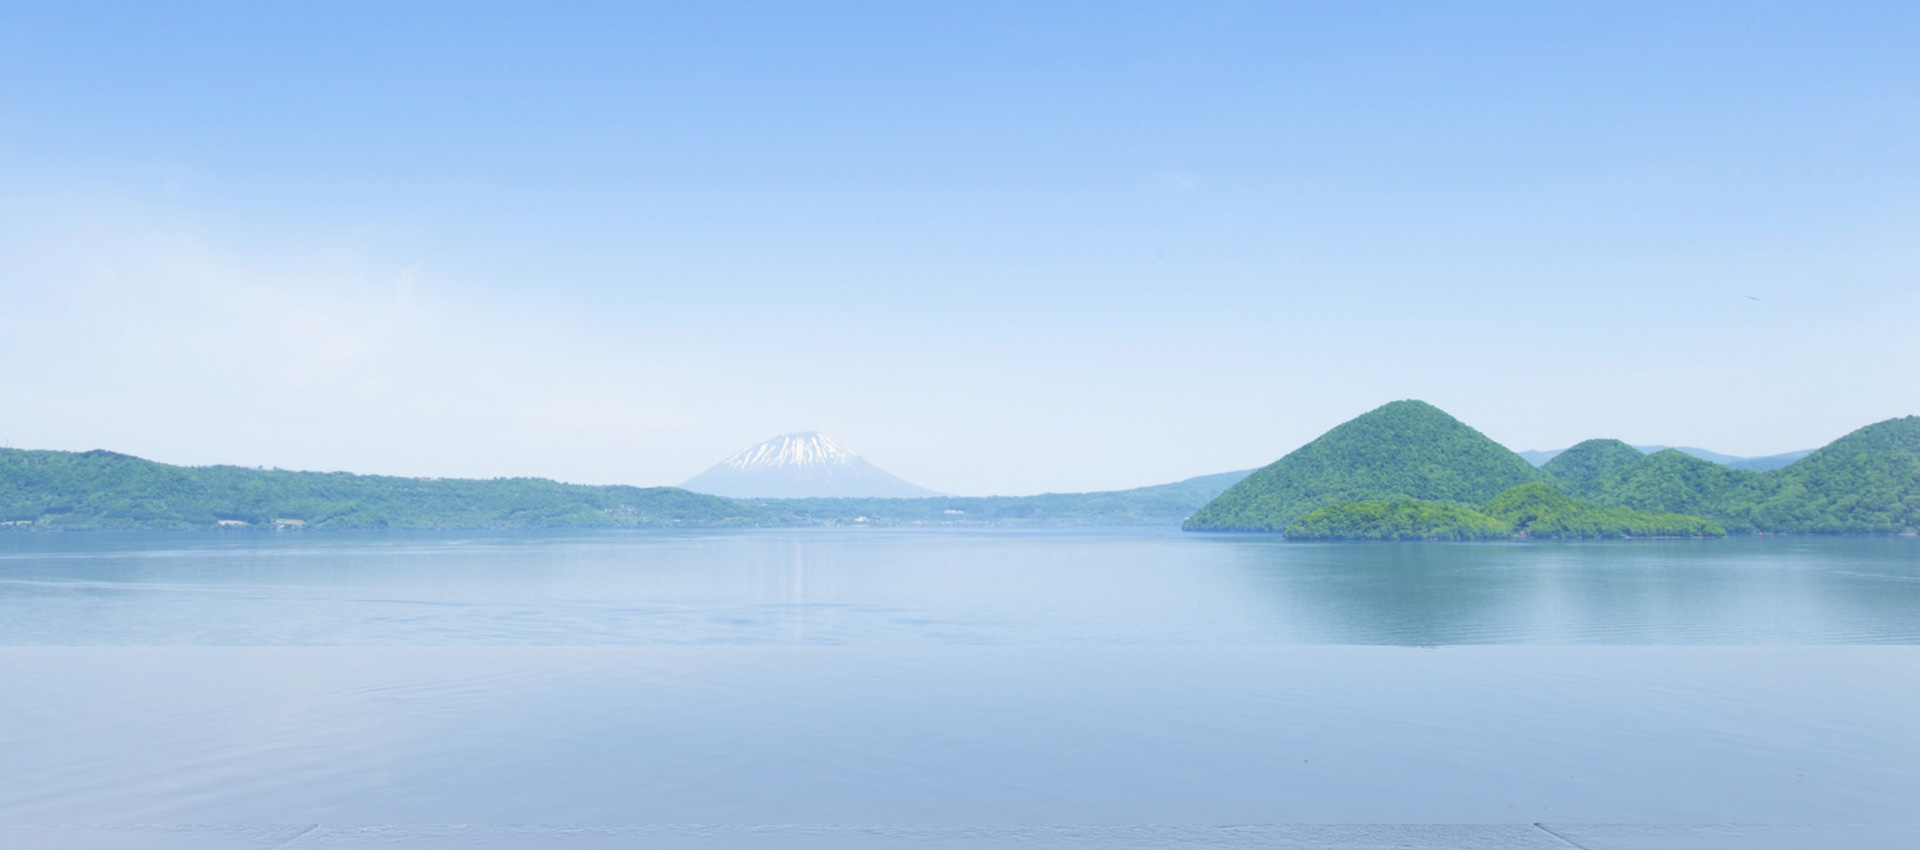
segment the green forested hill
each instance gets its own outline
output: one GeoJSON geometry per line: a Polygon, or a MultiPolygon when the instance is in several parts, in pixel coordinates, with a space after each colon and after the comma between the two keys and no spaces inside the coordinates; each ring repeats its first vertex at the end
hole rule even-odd
{"type": "Polygon", "coordinates": [[[1484,513],[1508,526],[1515,535],[1532,538],[1708,537],[1725,536],[1725,529],[1716,523],[1693,516],[1669,512],[1652,512],[1620,507],[1608,507],[1591,504],[1566,494],[1547,482],[1533,482],[1501,493],[1481,508],[1484,513]]]}
{"type": "Polygon", "coordinates": [[[1729,499],[1738,493],[1753,490],[1766,474],[1734,469],[1668,449],[1648,455],[1634,463],[1621,465],[1585,481],[1563,479],[1558,482],[1574,495],[1602,504],[1649,511],[1661,511],[1720,517],[1729,515],[1729,499]]]}
{"type": "Polygon", "coordinates": [[[1787,467],[1758,474],[1769,483],[1767,498],[1752,507],[1750,518],[1757,527],[1771,531],[1848,532],[1883,532],[1920,529],[1920,416],[1909,416],[1880,422],[1853,432],[1787,467]]]}
{"type": "Polygon", "coordinates": [[[297,525],[318,528],[477,528],[631,526],[725,526],[778,523],[772,515],[729,500],[671,488],[597,487],[564,484],[545,479],[439,480],[224,467],[179,467],[106,451],[77,452],[0,450],[0,521],[14,528],[75,529],[186,529],[241,524],[256,527],[297,525]]]}
{"type": "Polygon", "coordinates": [[[1451,502],[1413,499],[1387,499],[1341,502],[1319,508],[1291,522],[1284,533],[1291,540],[1486,540],[1512,537],[1514,532],[1511,526],[1464,505],[1451,502]]]}
{"type": "Polygon", "coordinates": [[[1284,531],[1293,521],[1321,507],[1348,502],[1415,499],[1477,505],[1516,485],[1543,479],[1544,474],[1515,453],[1425,401],[1395,401],[1342,424],[1312,442],[1248,476],[1192,516],[1183,526],[1189,530],[1284,531]]]}
{"type": "Polygon", "coordinates": [[[1312,540],[1475,540],[1505,538],[1555,539],[1651,537],[1718,537],[1726,533],[1719,525],[1695,517],[1597,506],[1575,499],[1546,482],[1538,481],[1511,488],[1478,507],[1451,502],[1409,499],[1344,502],[1322,507],[1292,522],[1285,531],[1288,538],[1312,540]]]}
{"type": "Polygon", "coordinates": [[[1432,536],[1453,539],[1486,534],[1485,526],[1454,508],[1486,514],[1528,536],[1696,536],[1722,533],[1900,533],[1920,529],[1920,416],[1892,419],[1857,430],[1785,467],[1760,472],[1731,468],[1670,449],[1647,455],[1619,440],[1588,440],[1560,454],[1535,473],[1523,459],[1430,405],[1405,401],[1392,403],[1342,425],[1247,478],[1196,513],[1184,526],[1191,530],[1290,531],[1306,537],[1432,536]],[[1533,519],[1508,514],[1522,495],[1533,519]],[[1488,501],[1505,490],[1508,504],[1488,501]],[[1573,500],[1555,502],[1555,488],[1573,500]],[[1541,486],[1508,491],[1536,481],[1541,486]]]}
{"type": "Polygon", "coordinates": [[[1556,476],[1556,481],[1573,493],[1601,505],[1690,514],[1710,519],[1735,532],[1798,533],[1894,533],[1920,528],[1920,417],[1908,416],[1866,426],[1785,467],[1761,472],[1731,469],[1670,450],[1659,452],[1587,480],[1556,476]]]}
{"type": "Polygon", "coordinates": [[[1558,454],[1541,467],[1550,478],[1576,491],[1586,487],[1597,479],[1638,463],[1646,457],[1645,453],[1623,441],[1611,439],[1595,439],[1582,442],[1558,454]]]}

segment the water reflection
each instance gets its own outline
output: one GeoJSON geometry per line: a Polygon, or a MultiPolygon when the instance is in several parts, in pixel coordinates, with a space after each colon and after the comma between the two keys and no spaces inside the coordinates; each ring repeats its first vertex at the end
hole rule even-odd
{"type": "Polygon", "coordinates": [[[293,535],[8,535],[0,543],[0,823],[555,823],[880,824],[1659,821],[1875,821],[1905,818],[1920,787],[1915,646],[1741,646],[1737,644],[1920,643],[1920,548],[1913,539],[1786,539],[1578,544],[1332,545],[1170,532],[866,532],[293,535]]]}
{"type": "Polygon", "coordinates": [[[999,644],[1012,643],[1281,644],[1515,644],[1920,643],[1920,543],[1911,538],[1829,538],[1516,544],[1292,544],[1265,537],[1164,532],[822,532],[301,535],[7,535],[0,539],[0,644],[999,644]]]}
{"type": "Polygon", "coordinates": [[[1503,643],[1694,644],[1729,643],[1914,643],[1920,636],[1920,548],[1912,538],[1839,538],[1464,544],[1292,544],[1256,539],[1215,538],[1212,542],[1230,552],[1247,586],[1289,624],[1289,638],[1310,643],[1427,645],[1503,643]]]}

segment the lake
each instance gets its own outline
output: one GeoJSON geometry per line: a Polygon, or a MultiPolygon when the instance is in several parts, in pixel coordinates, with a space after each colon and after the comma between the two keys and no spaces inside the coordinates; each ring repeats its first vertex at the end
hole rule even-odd
{"type": "Polygon", "coordinates": [[[0,845],[42,847],[1546,847],[1913,847],[1920,837],[1920,542],[1910,537],[1457,544],[1289,544],[1267,537],[1142,530],[814,530],[720,532],[3,534],[0,548],[0,845]]]}

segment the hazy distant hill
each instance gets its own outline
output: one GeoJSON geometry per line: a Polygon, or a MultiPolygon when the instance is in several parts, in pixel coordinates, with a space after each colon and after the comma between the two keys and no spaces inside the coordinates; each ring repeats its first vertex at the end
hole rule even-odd
{"type": "MultiPolygon", "coordinates": [[[[1814,450],[1802,450],[1758,457],[1739,457],[1692,447],[1647,446],[1629,446],[1642,454],[1650,454],[1670,448],[1685,454],[1732,468],[1759,471],[1784,467],[1810,454],[1814,450]]],[[[1535,466],[1543,466],[1570,449],[1553,450],[1531,450],[1516,452],[1535,466]]]]}
{"type": "Polygon", "coordinates": [[[1251,472],[1241,471],[1200,476],[1173,483],[1124,490],[1080,493],[1051,493],[1032,496],[944,497],[909,499],[846,499],[842,498],[746,500],[747,504],[797,524],[894,526],[905,525],[1034,525],[1059,526],[1140,525],[1175,526],[1251,472]]]}
{"type": "Polygon", "coordinates": [[[1193,515],[1183,526],[1190,530],[1282,531],[1296,519],[1327,505],[1371,500],[1412,499],[1479,504],[1512,487],[1544,478],[1544,474],[1511,451],[1432,405],[1417,400],[1395,401],[1338,426],[1312,442],[1246,477],[1193,515]]]}
{"type": "Polygon", "coordinates": [[[683,489],[733,498],[907,498],[937,496],[935,492],[900,479],[836,444],[824,435],[814,432],[781,435],[737,453],[682,484],[683,489]]]}
{"type": "Polygon", "coordinates": [[[5,449],[0,450],[0,520],[9,528],[76,529],[175,529],[223,527],[386,528],[485,528],[716,526],[772,524],[779,522],[766,513],[726,499],[673,488],[601,487],[564,484],[544,479],[429,479],[256,469],[227,466],[177,467],[106,451],[70,452],[5,449]]]}
{"type": "Polygon", "coordinates": [[[1785,467],[1811,454],[1814,450],[1800,450],[1773,455],[1753,457],[1744,457],[1732,456],[1693,447],[1636,446],[1643,453],[1651,454],[1671,448],[1681,453],[1732,468],[1753,471],[1763,471],[1785,467]]]}

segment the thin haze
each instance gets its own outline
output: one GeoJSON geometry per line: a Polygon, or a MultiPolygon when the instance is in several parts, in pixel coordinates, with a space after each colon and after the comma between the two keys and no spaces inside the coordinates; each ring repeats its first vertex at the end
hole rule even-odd
{"type": "Polygon", "coordinates": [[[1426,398],[1515,448],[1554,448],[1596,435],[1754,455],[1815,446],[1868,422],[1920,409],[1920,5],[1899,4],[729,4],[193,4],[193,8],[9,2],[0,16],[0,439],[15,447],[121,450],[161,460],[448,476],[536,475],[592,483],[672,484],[769,435],[817,429],[913,483],[965,495],[1135,486],[1266,463],[1342,420],[1393,398],[1426,398]]]}

